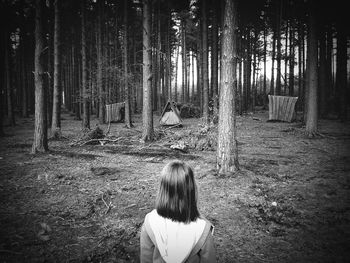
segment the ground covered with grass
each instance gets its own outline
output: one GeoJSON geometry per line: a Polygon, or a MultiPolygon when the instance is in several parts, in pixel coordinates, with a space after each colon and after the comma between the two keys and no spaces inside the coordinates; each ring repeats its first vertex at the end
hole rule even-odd
{"type": "MultiPolygon", "coordinates": [[[[199,190],[199,206],[201,214],[209,219],[215,226],[214,237],[218,262],[348,262],[350,255],[350,124],[331,120],[320,120],[319,125],[320,136],[311,140],[306,137],[301,123],[289,123],[267,122],[268,112],[237,117],[240,171],[233,175],[217,175],[215,168],[216,126],[202,126],[199,119],[185,119],[183,127],[163,128],[158,126],[159,116],[155,116],[156,141],[152,143],[141,143],[141,116],[134,116],[134,129],[126,129],[123,124],[110,124],[109,139],[96,144],[82,143],[81,123],[66,113],[62,117],[62,139],[49,141],[49,153],[30,155],[33,133],[33,119],[19,119],[15,128],[5,127],[6,136],[0,139],[0,262],[139,262],[139,233],[145,214],[152,210],[157,189],[159,173],[166,163],[175,159],[183,160],[193,167],[199,190]]],[[[107,124],[99,127],[104,131],[108,129],[107,124]]],[[[97,123],[94,119],[92,129],[97,123]]]]}

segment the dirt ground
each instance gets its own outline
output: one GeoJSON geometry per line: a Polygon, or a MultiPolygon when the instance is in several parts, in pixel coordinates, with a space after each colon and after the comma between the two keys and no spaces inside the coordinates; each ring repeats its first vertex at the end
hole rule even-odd
{"type": "MultiPolygon", "coordinates": [[[[19,119],[17,128],[5,127],[8,136],[0,139],[0,262],[139,262],[139,233],[145,214],[152,210],[157,189],[159,172],[166,163],[174,159],[181,159],[193,167],[199,190],[199,206],[201,213],[215,225],[214,237],[218,262],[350,262],[350,124],[331,120],[319,120],[319,131],[323,135],[315,139],[306,138],[300,123],[267,122],[268,112],[262,112],[237,118],[238,131],[240,172],[230,176],[216,175],[215,170],[215,126],[208,129],[200,125],[199,119],[185,119],[183,128],[166,129],[158,127],[159,116],[155,116],[156,142],[149,144],[141,143],[141,116],[134,116],[135,128],[128,130],[121,124],[112,124],[109,131],[115,142],[95,145],[70,146],[81,136],[81,123],[67,114],[63,115],[62,125],[63,139],[49,141],[50,152],[46,154],[30,155],[33,133],[33,119],[19,119]],[[189,145],[188,152],[183,152],[169,148],[176,143],[189,145]]],[[[96,121],[90,126],[95,127],[96,121]]]]}

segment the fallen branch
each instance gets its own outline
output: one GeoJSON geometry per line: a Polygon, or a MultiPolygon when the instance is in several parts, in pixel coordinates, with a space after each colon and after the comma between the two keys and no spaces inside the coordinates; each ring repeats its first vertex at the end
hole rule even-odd
{"type": "Polygon", "coordinates": [[[174,128],[181,126],[183,125],[180,123],[175,125],[174,125],[167,128],[162,131],[166,131],[171,129],[174,128]]]}
{"type": "Polygon", "coordinates": [[[121,140],[122,139],[124,138],[119,137],[121,138],[113,139],[92,139],[84,142],[78,145],[82,146],[93,142],[98,142],[102,145],[103,145],[105,144],[100,142],[117,142],[121,140]]]}
{"type": "Polygon", "coordinates": [[[112,202],[111,201],[108,205],[106,202],[103,197],[104,195],[103,193],[102,196],[102,200],[105,205],[106,205],[107,209],[105,212],[106,215],[109,211],[110,211],[113,206],[112,202]]]}

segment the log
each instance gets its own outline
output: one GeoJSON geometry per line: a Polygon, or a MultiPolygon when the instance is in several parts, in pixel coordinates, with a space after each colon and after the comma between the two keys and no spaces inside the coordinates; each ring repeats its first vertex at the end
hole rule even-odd
{"type": "Polygon", "coordinates": [[[269,102],[269,120],[276,120],[280,121],[291,122],[292,121],[294,116],[295,116],[295,105],[297,101],[298,97],[283,96],[269,95],[268,94],[269,102]]]}

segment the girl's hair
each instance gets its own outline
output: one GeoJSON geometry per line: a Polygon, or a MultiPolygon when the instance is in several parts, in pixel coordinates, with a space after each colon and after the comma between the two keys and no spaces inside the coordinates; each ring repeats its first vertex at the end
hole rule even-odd
{"type": "Polygon", "coordinates": [[[159,215],[163,217],[168,218],[174,221],[189,223],[189,222],[194,221],[199,217],[199,212],[197,208],[197,190],[192,169],[184,163],[180,161],[174,161],[167,164],[162,170],[160,186],[156,202],[156,209],[159,215]]]}

